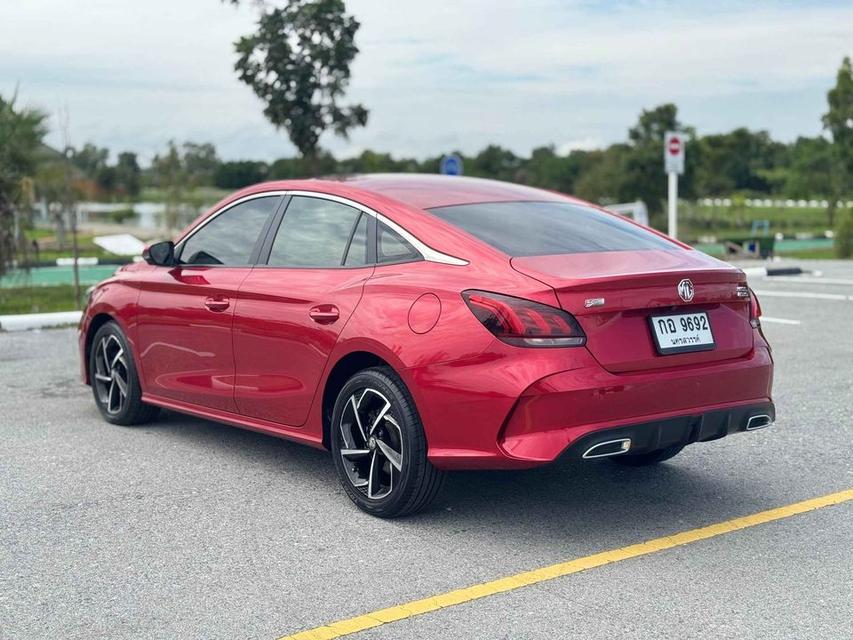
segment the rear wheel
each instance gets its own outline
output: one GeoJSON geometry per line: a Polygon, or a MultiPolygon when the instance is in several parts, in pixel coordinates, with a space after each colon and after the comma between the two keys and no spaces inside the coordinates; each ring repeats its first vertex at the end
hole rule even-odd
{"type": "Polygon", "coordinates": [[[680,453],[684,446],[682,445],[673,445],[673,446],[642,454],[627,454],[614,456],[609,459],[618,464],[625,466],[630,466],[635,467],[653,465],[669,459],[680,453]]]}
{"type": "Polygon", "coordinates": [[[99,328],[92,340],[89,356],[89,376],[96,404],[104,419],[111,423],[121,425],[131,425],[144,423],[154,418],[159,411],[157,407],[145,404],[141,399],[141,390],[130,347],[120,327],[112,321],[99,328]]]}
{"type": "Polygon", "coordinates": [[[427,457],[427,446],[422,424],[413,401],[403,382],[389,367],[376,367],[361,371],[350,378],[338,394],[332,417],[330,440],[335,467],[341,483],[350,499],[362,510],[372,515],[388,518],[412,514],[425,508],[436,496],[441,486],[444,474],[431,465],[427,457]]]}

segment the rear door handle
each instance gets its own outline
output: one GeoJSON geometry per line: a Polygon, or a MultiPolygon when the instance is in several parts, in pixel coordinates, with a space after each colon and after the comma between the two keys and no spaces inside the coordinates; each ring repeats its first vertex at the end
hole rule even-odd
{"type": "Polygon", "coordinates": [[[309,310],[309,317],[316,322],[320,324],[330,324],[335,322],[339,318],[340,314],[339,310],[336,306],[328,304],[323,304],[321,305],[316,305],[309,310]]]}
{"type": "Polygon", "coordinates": [[[205,299],[204,304],[210,311],[217,312],[222,312],[226,310],[230,305],[230,301],[228,298],[220,297],[209,297],[205,299]]]}

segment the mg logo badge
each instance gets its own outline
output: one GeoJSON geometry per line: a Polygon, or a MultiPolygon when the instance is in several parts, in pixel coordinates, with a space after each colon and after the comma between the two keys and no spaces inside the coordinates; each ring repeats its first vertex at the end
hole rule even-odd
{"type": "Polygon", "coordinates": [[[677,290],[680,297],[684,302],[690,302],[694,297],[694,285],[690,279],[684,279],[677,285],[677,290]]]}

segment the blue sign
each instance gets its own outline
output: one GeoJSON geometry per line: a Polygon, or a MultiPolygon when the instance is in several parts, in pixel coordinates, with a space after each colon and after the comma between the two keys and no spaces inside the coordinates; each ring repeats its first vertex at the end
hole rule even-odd
{"type": "Polygon", "coordinates": [[[443,156],[440,163],[440,173],[444,175],[462,175],[463,171],[463,163],[462,158],[456,153],[443,156]]]}

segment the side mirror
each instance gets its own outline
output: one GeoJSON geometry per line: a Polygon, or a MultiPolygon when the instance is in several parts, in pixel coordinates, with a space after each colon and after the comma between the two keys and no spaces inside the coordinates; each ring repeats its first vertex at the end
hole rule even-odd
{"type": "Polygon", "coordinates": [[[175,244],[171,241],[161,241],[147,246],[143,251],[142,256],[145,261],[149,264],[157,266],[173,266],[176,264],[175,253],[175,244]]]}

